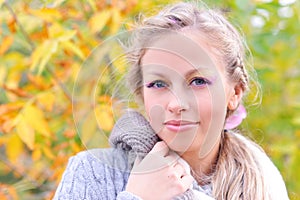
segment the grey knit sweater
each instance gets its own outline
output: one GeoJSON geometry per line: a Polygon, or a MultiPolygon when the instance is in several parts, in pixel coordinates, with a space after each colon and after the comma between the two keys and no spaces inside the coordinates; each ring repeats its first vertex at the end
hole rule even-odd
{"type": "MultiPolygon", "coordinates": [[[[70,158],[68,165],[64,173],[61,181],[56,191],[54,198],[56,200],[115,200],[141,200],[141,198],[131,193],[124,191],[136,156],[142,158],[151,150],[155,143],[159,140],[148,122],[143,116],[136,112],[130,111],[121,117],[115,125],[109,140],[112,148],[104,149],[94,149],[81,152],[75,156],[70,158]]],[[[276,168],[265,154],[259,153],[266,170],[266,175],[270,174],[270,184],[270,192],[274,192],[274,199],[288,199],[286,190],[280,174],[276,168]]],[[[211,189],[210,185],[200,187],[195,180],[191,188],[180,196],[173,198],[177,200],[183,199],[192,199],[211,200],[211,189]]]]}

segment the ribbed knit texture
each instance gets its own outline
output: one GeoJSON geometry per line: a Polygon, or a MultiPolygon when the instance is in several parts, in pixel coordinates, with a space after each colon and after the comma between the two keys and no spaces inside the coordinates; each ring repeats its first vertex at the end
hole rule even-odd
{"type": "Polygon", "coordinates": [[[85,151],[78,154],[70,159],[67,168],[64,173],[60,184],[56,192],[54,199],[57,200],[113,200],[117,199],[122,200],[139,200],[141,199],[129,193],[124,192],[130,171],[128,167],[126,152],[119,149],[112,149],[97,149],[85,151]]]}
{"type": "Polygon", "coordinates": [[[124,150],[130,152],[143,158],[147,154],[149,153],[155,144],[159,139],[158,137],[152,128],[150,124],[141,114],[137,112],[132,110],[128,110],[117,122],[114,127],[110,135],[109,141],[112,147],[116,148],[119,147],[124,150]]]}

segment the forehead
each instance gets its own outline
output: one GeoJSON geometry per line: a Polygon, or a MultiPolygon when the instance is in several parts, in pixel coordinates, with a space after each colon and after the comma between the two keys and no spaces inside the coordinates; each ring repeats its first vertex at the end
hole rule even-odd
{"type": "Polygon", "coordinates": [[[212,71],[220,71],[223,67],[218,62],[218,60],[205,40],[200,34],[193,34],[189,32],[183,33],[174,33],[166,34],[161,37],[155,41],[145,48],[146,50],[144,55],[141,61],[142,66],[149,65],[157,65],[175,68],[193,69],[197,68],[204,68],[209,69],[212,71]]]}

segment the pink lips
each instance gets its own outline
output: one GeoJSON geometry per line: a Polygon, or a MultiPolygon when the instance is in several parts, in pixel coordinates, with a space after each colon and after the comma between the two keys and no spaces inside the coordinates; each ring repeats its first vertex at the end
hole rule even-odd
{"type": "Polygon", "coordinates": [[[190,129],[193,128],[197,127],[199,124],[199,122],[186,121],[182,120],[169,120],[171,121],[167,121],[164,123],[165,127],[171,131],[176,132],[185,131],[190,129]]]}

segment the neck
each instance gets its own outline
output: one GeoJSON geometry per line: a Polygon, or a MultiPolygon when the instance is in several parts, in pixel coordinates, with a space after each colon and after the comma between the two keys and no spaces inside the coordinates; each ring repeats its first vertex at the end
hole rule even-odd
{"type": "Polygon", "coordinates": [[[191,169],[191,173],[192,175],[198,183],[198,184],[202,185],[205,184],[205,178],[202,178],[208,176],[212,173],[214,172],[215,166],[217,162],[219,151],[220,146],[220,142],[219,142],[214,145],[213,149],[209,152],[209,154],[202,158],[199,157],[199,151],[194,151],[186,152],[180,156],[190,165],[191,169]]]}

